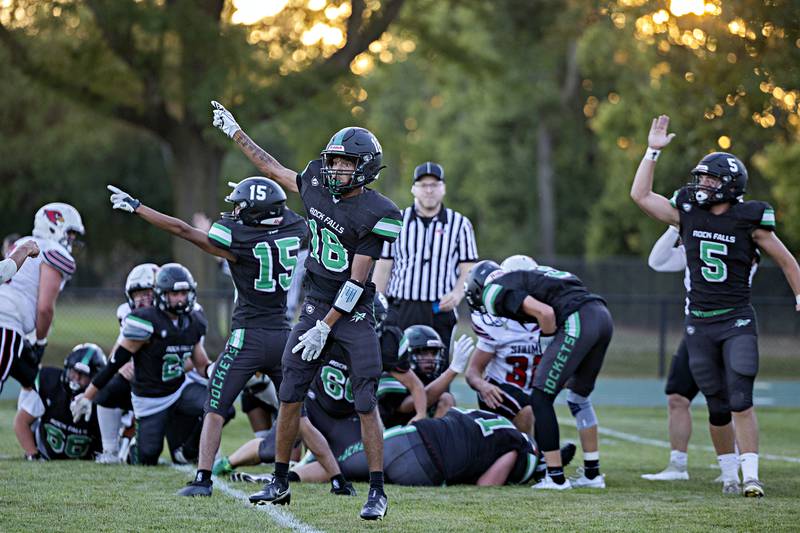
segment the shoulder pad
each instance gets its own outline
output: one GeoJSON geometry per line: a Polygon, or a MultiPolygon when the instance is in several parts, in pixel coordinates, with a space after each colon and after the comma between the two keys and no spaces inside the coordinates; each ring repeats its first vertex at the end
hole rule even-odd
{"type": "Polygon", "coordinates": [[[76,269],[76,263],[69,251],[58,243],[41,239],[38,239],[37,242],[40,246],[42,254],[42,260],[56,269],[68,278],[74,274],[76,269]]]}
{"type": "Polygon", "coordinates": [[[375,194],[371,195],[369,209],[372,219],[369,224],[369,230],[389,242],[393,242],[399,235],[403,226],[403,218],[402,214],[395,204],[387,198],[374,191],[369,191],[375,194]]]}
{"type": "Polygon", "coordinates": [[[742,214],[741,217],[759,228],[774,231],[776,226],[775,212],[771,205],[767,202],[750,200],[742,203],[739,208],[742,214]]]}
{"type": "Polygon", "coordinates": [[[199,324],[204,335],[206,331],[208,326],[208,321],[206,317],[202,308],[196,308],[192,311],[191,315],[195,321],[199,324]]]}
{"type": "Polygon", "coordinates": [[[473,312],[471,315],[471,322],[473,331],[480,337],[484,339],[492,341],[494,340],[484,327],[486,327],[481,318],[481,313],[477,312],[473,312]]]}
{"type": "Polygon", "coordinates": [[[212,225],[208,232],[208,237],[216,244],[229,249],[233,240],[232,230],[230,226],[232,221],[221,219],[212,224],[212,225]]]}
{"type": "Polygon", "coordinates": [[[37,390],[42,397],[46,396],[53,388],[59,384],[61,379],[62,369],[53,367],[42,367],[40,370],[36,378],[37,390]]]}
{"type": "Polygon", "coordinates": [[[124,319],[131,311],[130,305],[126,302],[119,305],[116,311],[116,317],[121,325],[124,319]]]}
{"type": "Polygon", "coordinates": [[[125,317],[122,323],[122,334],[124,338],[137,341],[145,341],[149,339],[155,331],[153,313],[151,312],[152,308],[135,309],[125,317]]]}

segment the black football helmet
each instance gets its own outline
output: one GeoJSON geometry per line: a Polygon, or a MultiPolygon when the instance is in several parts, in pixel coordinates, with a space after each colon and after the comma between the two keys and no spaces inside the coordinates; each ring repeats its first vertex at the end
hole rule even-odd
{"type": "Polygon", "coordinates": [[[379,333],[383,330],[384,324],[388,316],[389,308],[388,300],[386,298],[382,293],[376,291],[373,301],[373,313],[375,320],[375,331],[379,333]]]}
{"type": "Polygon", "coordinates": [[[322,165],[321,172],[323,183],[334,196],[338,196],[346,192],[365,185],[377,179],[382,168],[382,148],[376,137],[369,130],[358,127],[346,127],[335,133],[321,153],[322,165]],[[344,178],[349,172],[332,168],[333,158],[338,156],[349,158],[355,162],[355,167],[350,182],[346,184],[341,184],[340,177],[344,178]]]}
{"type": "Polygon", "coordinates": [[[61,376],[62,383],[75,395],[82,392],[87,388],[77,381],[71,380],[69,376],[69,371],[73,370],[80,374],[86,375],[92,378],[105,367],[107,363],[107,359],[102,349],[97,345],[93,343],[86,343],[75,346],[64,360],[64,369],[61,376]]]}
{"type": "Polygon", "coordinates": [[[446,363],[444,355],[445,347],[440,336],[432,327],[421,325],[414,325],[405,329],[399,350],[399,358],[409,357],[411,368],[426,385],[436,379],[443,371],[446,363]],[[423,352],[433,351],[433,361],[428,360],[423,356],[423,352]]]}
{"type": "Polygon", "coordinates": [[[741,200],[746,191],[748,175],[745,165],[734,155],[724,152],[715,152],[704,156],[691,172],[692,179],[688,186],[690,201],[700,206],[707,206],[727,202],[735,203],[741,200]],[[720,186],[715,188],[701,185],[700,178],[704,175],[712,176],[722,180],[720,186]]]}
{"type": "Polygon", "coordinates": [[[156,303],[159,309],[178,315],[187,314],[193,310],[196,299],[196,284],[190,271],[182,265],[177,263],[169,263],[161,266],[156,276],[155,289],[156,303]],[[168,292],[188,291],[188,296],[185,302],[174,305],[170,305],[168,297],[168,292]]]}
{"type": "Polygon", "coordinates": [[[504,273],[499,264],[490,260],[484,260],[475,264],[470,271],[465,282],[465,298],[471,310],[486,314],[488,313],[483,301],[483,293],[485,286],[488,282],[504,273]]]}
{"type": "Polygon", "coordinates": [[[287,198],[282,188],[274,181],[268,178],[258,176],[254,176],[245,179],[236,184],[229,183],[234,189],[224,200],[239,207],[239,211],[225,212],[220,214],[225,219],[240,220],[244,224],[249,226],[270,225],[277,225],[281,223],[287,198]]]}

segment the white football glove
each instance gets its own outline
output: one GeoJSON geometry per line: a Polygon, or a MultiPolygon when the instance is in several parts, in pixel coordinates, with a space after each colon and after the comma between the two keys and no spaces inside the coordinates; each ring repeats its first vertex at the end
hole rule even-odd
{"type": "Polygon", "coordinates": [[[540,333],[539,340],[540,353],[543,354],[552,343],[555,338],[555,333],[551,335],[546,335],[540,333]]]}
{"type": "Polygon", "coordinates": [[[469,335],[464,334],[455,342],[453,352],[452,360],[450,364],[449,369],[459,374],[464,372],[467,366],[468,360],[474,349],[474,341],[469,335]]]}
{"type": "Polygon", "coordinates": [[[325,344],[331,329],[325,322],[318,320],[315,326],[300,336],[298,344],[293,347],[292,353],[296,353],[302,349],[301,358],[306,361],[311,361],[318,358],[325,344]]]}
{"type": "Polygon", "coordinates": [[[212,100],[211,104],[214,109],[213,112],[213,116],[212,125],[224,132],[228,137],[233,138],[234,134],[241,129],[233,116],[223,105],[216,101],[212,100]]]}
{"type": "Polygon", "coordinates": [[[113,209],[122,210],[133,214],[135,211],[142,203],[138,200],[133,198],[127,193],[112,185],[108,185],[107,188],[112,194],[110,198],[113,209]]]}
{"type": "Polygon", "coordinates": [[[87,423],[91,417],[92,411],[92,401],[84,397],[84,395],[80,394],[71,402],[70,409],[73,416],[73,422],[77,423],[82,416],[87,423]]]}

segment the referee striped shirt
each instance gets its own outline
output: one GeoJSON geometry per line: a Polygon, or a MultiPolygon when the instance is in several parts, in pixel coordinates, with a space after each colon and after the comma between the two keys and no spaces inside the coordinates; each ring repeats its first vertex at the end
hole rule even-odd
{"type": "Polygon", "coordinates": [[[394,260],[386,291],[387,296],[392,298],[417,301],[438,301],[444,295],[452,290],[459,276],[458,265],[463,262],[474,262],[478,260],[478,253],[472,224],[467,217],[451,209],[443,207],[438,214],[431,219],[426,220],[419,216],[413,206],[402,210],[403,222],[402,231],[393,243],[384,243],[382,258],[394,260]]]}

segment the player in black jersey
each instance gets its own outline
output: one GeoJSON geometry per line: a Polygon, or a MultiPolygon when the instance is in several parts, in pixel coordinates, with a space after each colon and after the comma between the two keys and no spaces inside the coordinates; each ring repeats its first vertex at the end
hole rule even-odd
{"type": "Polygon", "coordinates": [[[545,266],[537,266],[534,270],[503,272],[494,261],[482,261],[473,267],[467,280],[465,298],[474,311],[524,322],[537,322],[541,331],[539,342],[542,356],[534,376],[531,402],[535,420],[534,425],[535,437],[544,454],[547,465],[547,476],[533,488],[562,490],[574,487],[605,488],[604,476],[600,474],[596,415],[589,399],[613,333],[612,319],[603,299],[587,290],[579,278],[572,274],[545,266]],[[559,451],[559,430],[553,405],[556,397],[565,386],[569,390],[570,408],[580,429],[584,461],[583,473],[571,481],[565,479],[559,451]]]}
{"type": "Polygon", "coordinates": [[[375,285],[370,281],[374,263],[380,256],[384,242],[393,242],[399,234],[402,224],[400,211],[390,200],[365,186],[377,179],[382,166],[382,149],[376,137],[365,128],[347,127],[334,134],[317,160],[311,161],[301,173],[286,168],[252,141],[241,129],[230,112],[217,102],[212,102],[215,125],[236,142],[257,168],[289,190],[299,193],[308,216],[309,234],[309,256],[306,262],[306,295],[299,322],[293,329],[283,356],[283,379],[279,391],[280,406],[277,424],[276,471],[274,481],[249,499],[255,503],[289,503],[288,466],[289,454],[297,434],[302,402],[319,366],[318,358],[329,338],[340,343],[349,356],[355,406],[362,423],[362,431],[372,471],[368,500],[360,514],[363,519],[382,519],[387,505],[382,479],[382,429],[376,406],[376,388],[381,369],[380,352],[371,310],[375,285]]]}
{"type": "Polygon", "coordinates": [[[710,422],[714,429],[711,434],[723,471],[723,492],[738,492],[738,477],[732,455],[730,432],[734,430],[739,449],[744,484],[742,490],[745,496],[758,497],[765,495],[758,477],[758,429],[752,401],[753,386],[758,367],[758,354],[756,316],[750,303],[752,270],[758,248],[770,255],[782,269],[795,295],[795,309],[800,312],[800,269],[796,260],[775,234],[775,214],[771,206],[764,202],[744,200],[748,177],[744,164],[731,153],[717,152],[705,156],[691,171],[692,181],[669,199],[652,191],[655,163],[662,149],[673,139],[674,133],[668,134],[669,117],[663,115],[653,120],[648,139],[649,147],[636,173],[631,190],[631,197],[646,214],[667,224],[678,225],[686,253],[688,277],[686,335],[690,369],[700,389],[706,397],[710,422]],[[735,423],[731,426],[731,411],[735,423]]]}
{"type": "Polygon", "coordinates": [[[101,438],[96,413],[91,412],[89,417],[73,421],[70,405],[76,395],[84,391],[94,376],[108,363],[100,346],[90,343],[75,346],[65,360],[63,369],[48,367],[42,368],[37,375],[35,390],[21,392],[19,400],[19,410],[14,421],[14,430],[28,460],[47,459],[90,459],[101,450],[101,438]]]}
{"type": "Polygon", "coordinates": [[[211,473],[214,457],[219,447],[225,415],[254,372],[263,372],[279,387],[282,378],[281,359],[289,332],[289,324],[286,315],[286,299],[297,264],[297,253],[307,226],[301,217],[285,206],[286,195],[277,183],[265,177],[250,177],[236,184],[225,200],[233,204],[233,212],[226,213],[205,232],[180,220],[155,211],[115,187],[109,186],[115,208],[135,213],[151,224],[190,242],[208,253],[227,260],[236,290],[236,304],[232,319],[232,331],[224,352],[220,356],[209,384],[209,395],[204,422],[197,476],[179,494],[187,496],[210,496],[212,492],[211,473]]]}
{"type": "MultiPolygon", "coordinates": [[[[430,418],[386,430],[384,434],[385,449],[384,466],[388,483],[416,486],[434,486],[464,484],[487,486],[524,483],[535,478],[539,455],[529,438],[504,417],[487,411],[453,409],[440,418],[430,418]]],[[[338,457],[343,472],[349,479],[362,480],[367,479],[368,469],[362,443],[356,442],[338,457]]],[[[327,474],[317,463],[295,467],[293,471],[302,481],[317,482],[324,480],[327,474]]],[[[568,464],[574,454],[574,444],[564,447],[564,463],[568,464]]]]}
{"type": "Polygon", "coordinates": [[[210,364],[203,346],[203,338],[207,329],[207,321],[202,311],[194,309],[196,285],[189,271],[180,264],[170,263],[162,266],[157,274],[155,287],[156,305],[152,307],[135,309],[124,320],[121,339],[109,363],[93,380],[83,395],[77,397],[71,408],[75,419],[91,413],[92,403],[97,394],[126,362],[134,358],[134,378],[132,382],[132,403],[137,422],[135,464],[156,465],[166,436],[172,453],[181,446],[197,449],[196,442],[186,442],[203,415],[203,404],[207,395],[205,387],[186,379],[184,367],[185,360],[191,358],[195,368],[204,377],[210,364]]]}

